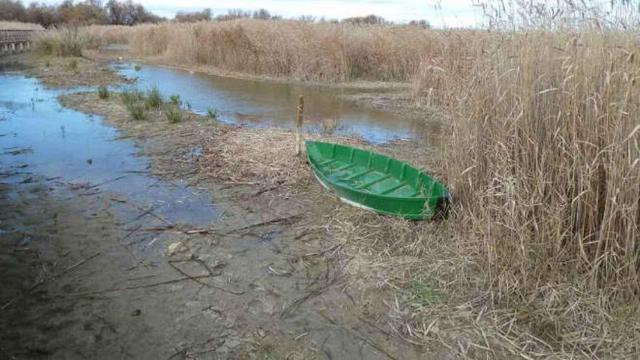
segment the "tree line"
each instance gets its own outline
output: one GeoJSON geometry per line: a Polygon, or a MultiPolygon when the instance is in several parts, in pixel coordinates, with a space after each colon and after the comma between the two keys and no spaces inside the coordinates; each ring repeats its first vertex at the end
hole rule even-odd
{"type": "Polygon", "coordinates": [[[66,0],[58,5],[48,5],[44,3],[33,2],[26,6],[19,0],[0,0],[0,20],[36,23],[46,27],[54,26],[62,24],[83,25],[101,24],[130,25],[148,22],[158,22],[165,19],[155,15],[146,10],[141,4],[135,3],[131,0],[108,0],[105,4],[100,0],[86,0],[74,3],[73,0],[66,0]]]}
{"type": "MultiPolygon", "coordinates": [[[[26,7],[20,0],[0,0],[0,21],[16,21],[39,24],[46,27],[64,24],[77,25],[112,24],[117,25],[133,25],[141,23],[166,21],[167,19],[155,15],[145,9],[142,5],[131,0],[109,0],[105,3],[101,0],[83,0],[75,2],[71,0],[65,0],[59,5],[48,5],[44,3],[32,2],[26,7]]],[[[279,20],[283,18],[278,15],[273,15],[265,9],[260,9],[252,12],[239,9],[230,9],[225,13],[213,17],[212,10],[208,8],[201,11],[189,12],[178,11],[175,16],[174,21],[179,22],[191,22],[217,20],[222,21],[244,18],[250,18],[264,20],[279,20]]],[[[383,18],[375,15],[348,18],[341,21],[346,23],[363,24],[393,24],[383,18]]],[[[423,20],[409,22],[409,24],[428,28],[429,24],[423,20]]],[[[312,22],[318,20],[312,16],[302,16],[297,20],[312,22]]],[[[338,22],[336,19],[330,22],[338,22]]]]}

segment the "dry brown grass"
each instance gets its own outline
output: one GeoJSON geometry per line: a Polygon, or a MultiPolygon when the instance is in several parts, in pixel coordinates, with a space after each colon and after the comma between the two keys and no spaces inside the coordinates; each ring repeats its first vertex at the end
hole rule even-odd
{"type": "Polygon", "coordinates": [[[452,115],[452,129],[445,154],[448,178],[458,201],[459,208],[455,220],[464,224],[465,247],[483,267],[480,275],[489,290],[494,308],[505,314],[511,313],[512,324],[524,325],[553,351],[568,349],[581,356],[598,356],[608,349],[629,350],[629,344],[638,345],[633,333],[637,328],[637,308],[640,226],[640,125],[636,115],[640,102],[636,33],[619,31],[543,32],[532,31],[525,33],[504,33],[488,44],[475,44],[477,54],[486,54],[470,63],[464,77],[451,66],[439,70],[442,99],[452,115]]]}
{"type": "Polygon", "coordinates": [[[156,56],[173,63],[207,65],[230,71],[307,80],[336,82],[360,79],[369,80],[392,80],[407,81],[412,79],[423,63],[433,62],[435,58],[467,58],[465,46],[451,46],[448,31],[427,30],[413,26],[364,25],[240,19],[232,21],[185,24],[168,23],[155,25],[141,25],[133,27],[101,26],[89,27],[88,31],[108,42],[127,42],[132,53],[139,56],[156,56]]]}
{"type": "Polygon", "coordinates": [[[0,21],[0,30],[44,30],[44,29],[41,25],[32,23],[27,23],[11,21],[0,21]]]}
{"type": "Polygon", "coordinates": [[[82,56],[82,50],[89,48],[96,48],[98,45],[98,39],[82,29],[74,28],[67,28],[63,27],[58,29],[48,29],[50,30],[35,33],[33,39],[33,46],[35,51],[42,55],[64,56],[73,56],[77,57],[82,56]]]}

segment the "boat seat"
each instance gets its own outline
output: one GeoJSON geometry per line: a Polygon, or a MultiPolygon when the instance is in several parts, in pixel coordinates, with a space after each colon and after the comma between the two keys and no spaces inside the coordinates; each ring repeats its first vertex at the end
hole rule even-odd
{"type": "Polygon", "coordinates": [[[360,172],[349,176],[343,179],[345,181],[351,181],[357,178],[365,175],[370,173],[374,171],[373,169],[367,169],[365,170],[360,172]]]}
{"type": "Polygon", "coordinates": [[[392,177],[392,176],[388,174],[384,176],[383,176],[380,178],[366,182],[355,187],[357,189],[364,189],[369,187],[381,181],[388,179],[392,177]]]}
{"type": "Polygon", "coordinates": [[[405,186],[408,186],[408,184],[404,182],[402,182],[398,184],[397,185],[385,190],[384,191],[379,194],[381,195],[385,195],[397,190],[405,186]]]}

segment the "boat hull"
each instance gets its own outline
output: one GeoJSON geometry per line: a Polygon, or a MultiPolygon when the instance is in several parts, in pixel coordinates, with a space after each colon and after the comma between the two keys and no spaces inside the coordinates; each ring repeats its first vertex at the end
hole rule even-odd
{"type": "Polygon", "coordinates": [[[418,220],[431,218],[439,214],[444,214],[450,199],[449,192],[439,183],[429,176],[407,164],[380,154],[337,144],[314,142],[307,142],[307,154],[309,163],[318,181],[326,188],[334,192],[343,201],[348,204],[387,215],[397,216],[412,220],[418,220]],[[402,171],[393,171],[397,168],[402,171]]]}

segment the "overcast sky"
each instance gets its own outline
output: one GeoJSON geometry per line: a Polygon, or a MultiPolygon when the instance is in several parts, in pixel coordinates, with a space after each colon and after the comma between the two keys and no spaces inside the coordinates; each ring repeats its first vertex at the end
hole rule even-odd
{"type": "Polygon", "coordinates": [[[215,15],[223,13],[232,8],[240,8],[248,10],[253,10],[264,8],[275,14],[287,17],[294,17],[302,15],[340,19],[340,18],[373,14],[378,15],[390,20],[400,22],[418,19],[425,19],[435,26],[446,26],[451,27],[472,26],[478,23],[479,19],[477,9],[472,6],[471,0],[328,0],[183,0],[177,2],[173,0],[137,0],[158,15],[172,17],[177,10],[192,11],[210,7],[215,15]]]}

